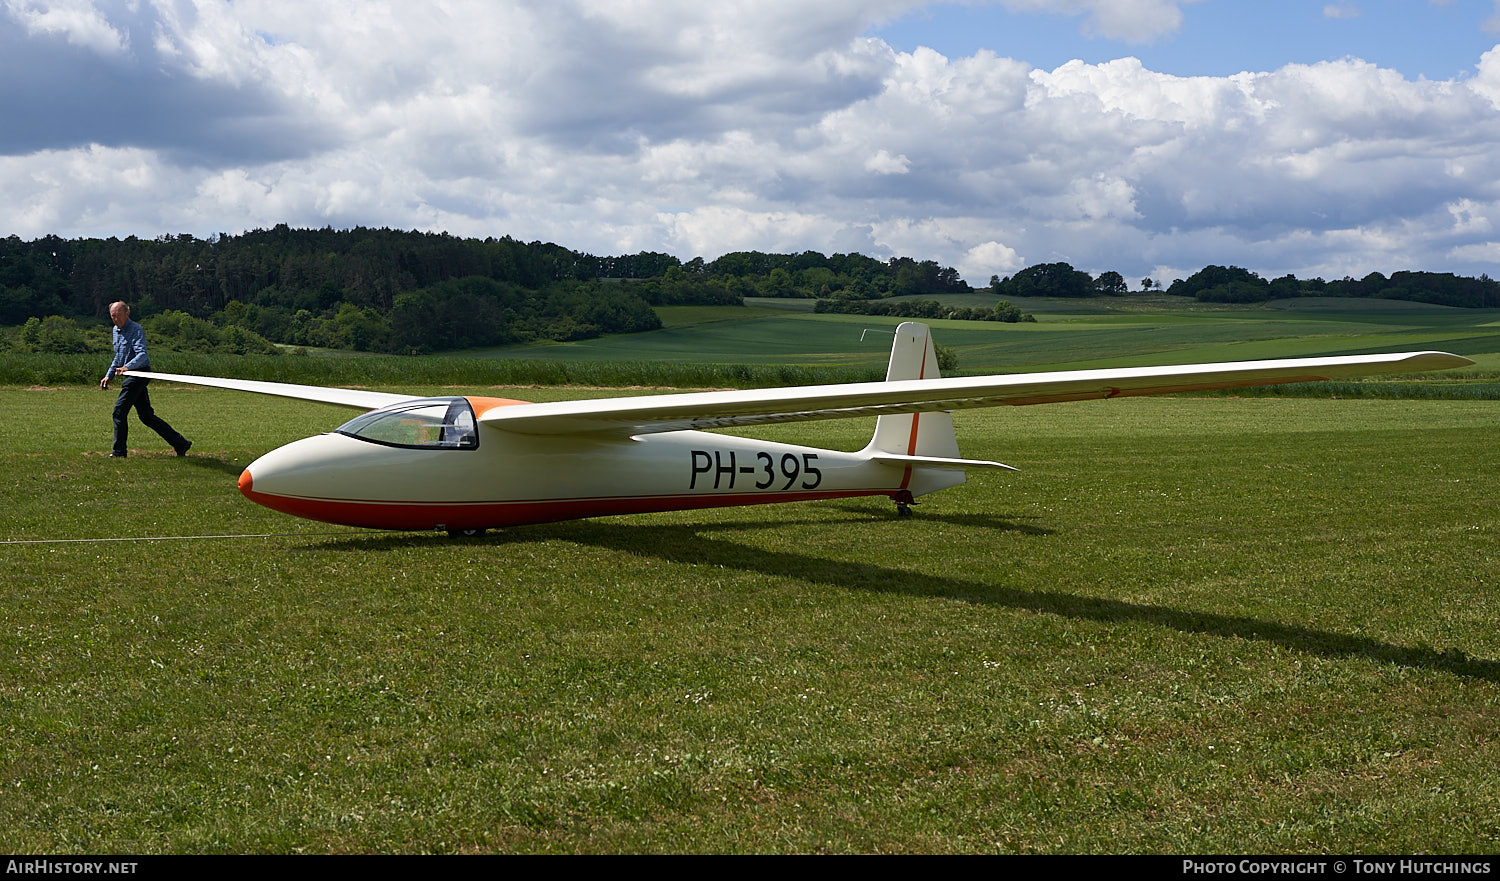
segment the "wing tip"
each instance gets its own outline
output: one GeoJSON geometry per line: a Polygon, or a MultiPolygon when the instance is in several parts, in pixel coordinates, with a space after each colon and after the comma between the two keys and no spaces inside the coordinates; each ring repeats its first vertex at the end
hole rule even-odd
{"type": "Polygon", "coordinates": [[[1403,363],[1422,370],[1450,369],[1458,367],[1473,366],[1476,362],[1472,359],[1463,356],[1441,351],[1424,351],[1412,353],[1410,358],[1403,363]]]}

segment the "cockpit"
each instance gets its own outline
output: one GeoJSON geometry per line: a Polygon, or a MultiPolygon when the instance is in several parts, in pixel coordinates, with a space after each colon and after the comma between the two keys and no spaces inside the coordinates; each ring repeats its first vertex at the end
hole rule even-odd
{"type": "Polygon", "coordinates": [[[398,403],[363,414],[335,429],[335,433],[378,444],[402,448],[474,450],[478,448],[478,436],[473,408],[465,397],[419,399],[398,403]]]}

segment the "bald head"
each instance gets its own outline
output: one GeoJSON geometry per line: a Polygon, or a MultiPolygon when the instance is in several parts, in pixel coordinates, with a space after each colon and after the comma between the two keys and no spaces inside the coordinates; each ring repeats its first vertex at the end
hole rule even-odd
{"type": "Polygon", "coordinates": [[[110,319],[116,328],[122,329],[129,320],[130,312],[128,305],[122,301],[116,301],[110,305],[109,310],[110,319]]]}

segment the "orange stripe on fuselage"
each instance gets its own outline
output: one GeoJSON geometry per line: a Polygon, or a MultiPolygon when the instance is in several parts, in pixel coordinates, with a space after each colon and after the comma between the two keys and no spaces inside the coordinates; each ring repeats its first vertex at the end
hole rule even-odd
{"type": "Polygon", "coordinates": [[[478,396],[465,396],[472,406],[476,420],[490,410],[500,407],[531,403],[526,401],[478,396]]]}

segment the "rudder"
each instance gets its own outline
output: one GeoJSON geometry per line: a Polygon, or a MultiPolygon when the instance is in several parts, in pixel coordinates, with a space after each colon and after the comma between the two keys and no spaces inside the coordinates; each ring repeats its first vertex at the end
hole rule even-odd
{"type": "MultiPolygon", "coordinates": [[[[883,415],[878,417],[874,435],[866,451],[901,455],[952,458],[960,457],[951,415],[944,412],[927,412],[918,414],[883,415]]],[[[935,379],[940,375],[935,348],[928,325],[916,322],[903,322],[896,331],[885,381],[935,379]]]]}

